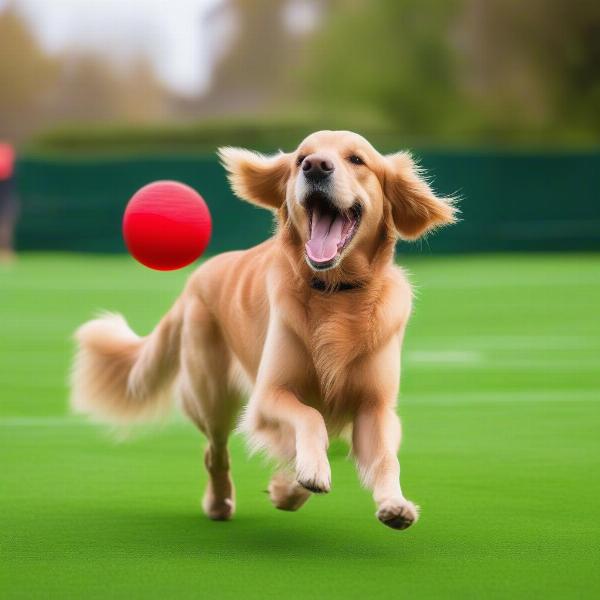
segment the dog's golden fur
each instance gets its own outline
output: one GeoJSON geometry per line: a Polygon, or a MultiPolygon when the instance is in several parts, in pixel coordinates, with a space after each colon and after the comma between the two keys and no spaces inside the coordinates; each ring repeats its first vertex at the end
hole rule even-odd
{"type": "Polygon", "coordinates": [[[321,131],[306,138],[295,152],[268,157],[234,147],[219,150],[237,196],[275,212],[278,224],[275,236],[255,248],[214,256],[194,272],[177,302],[150,335],[142,339],[131,331],[121,316],[108,315],[83,325],[76,335],[80,347],[72,374],[74,408],[115,422],[132,421],[167,407],[170,389],[175,383],[183,410],[209,439],[205,460],[210,478],[203,502],[205,512],[213,519],[229,519],[234,511],[234,492],[229,470],[227,439],[245,399],[249,397],[240,424],[254,446],[262,448],[281,464],[268,489],[276,507],[295,511],[314,493],[330,491],[330,471],[327,455],[328,437],[351,425],[352,447],[363,482],[372,489],[379,520],[401,530],[417,520],[417,508],[400,492],[398,452],[401,428],[395,410],[399,381],[401,341],[411,310],[411,288],[402,270],[393,265],[394,246],[398,236],[411,240],[454,220],[455,209],[450,201],[436,198],[407,153],[382,156],[366,140],[350,132],[321,131]],[[354,236],[323,271],[306,257],[304,247],[310,234],[309,215],[302,198],[308,197],[305,163],[314,159],[331,169],[327,191],[333,204],[342,212],[358,205],[360,212],[354,236]]]}

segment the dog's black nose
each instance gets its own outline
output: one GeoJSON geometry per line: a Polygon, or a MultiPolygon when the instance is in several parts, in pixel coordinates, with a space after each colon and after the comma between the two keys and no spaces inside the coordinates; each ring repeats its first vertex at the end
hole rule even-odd
{"type": "Polygon", "coordinates": [[[331,175],[335,168],[333,162],[325,157],[314,154],[305,158],[302,164],[302,169],[306,178],[313,181],[322,181],[331,175]]]}

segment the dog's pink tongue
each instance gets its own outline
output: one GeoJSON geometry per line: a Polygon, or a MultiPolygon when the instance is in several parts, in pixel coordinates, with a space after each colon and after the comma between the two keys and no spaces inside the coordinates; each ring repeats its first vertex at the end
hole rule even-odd
{"type": "Polygon", "coordinates": [[[319,263],[331,261],[336,256],[339,244],[341,240],[344,220],[339,214],[335,216],[328,213],[321,213],[315,208],[312,217],[312,226],[310,239],[306,244],[306,250],[310,259],[319,263]]]}

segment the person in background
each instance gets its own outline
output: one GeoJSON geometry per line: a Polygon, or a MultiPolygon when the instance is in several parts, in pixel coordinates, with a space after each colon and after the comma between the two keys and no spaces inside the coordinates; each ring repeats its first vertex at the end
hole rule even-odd
{"type": "Polygon", "coordinates": [[[14,173],[15,157],[15,152],[13,146],[8,143],[0,141],[0,263],[5,262],[10,262],[14,257],[14,250],[13,243],[15,226],[17,214],[17,202],[14,173]]]}

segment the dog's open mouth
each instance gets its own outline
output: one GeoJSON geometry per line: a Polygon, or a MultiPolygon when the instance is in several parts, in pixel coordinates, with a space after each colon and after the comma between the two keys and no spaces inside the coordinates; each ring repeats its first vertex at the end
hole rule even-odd
{"type": "Polygon", "coordinates": [[[352,240],[359,226],[361,215],[361,205],[357,202],[347,211],[339,211],[324,194],[313,194],[306,203],[309,225],[309,238],[305,246],[307,258],[312,267],[318,270],[325,270],[335,265],[343,252],[352,240]]]}

